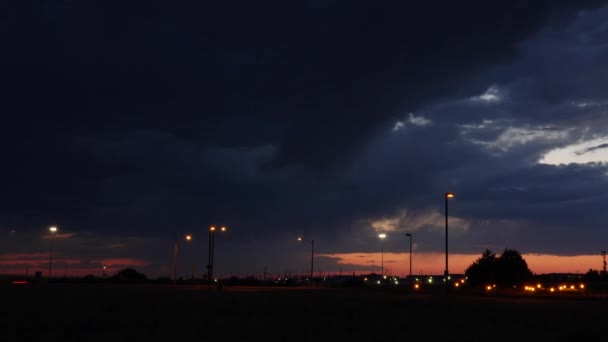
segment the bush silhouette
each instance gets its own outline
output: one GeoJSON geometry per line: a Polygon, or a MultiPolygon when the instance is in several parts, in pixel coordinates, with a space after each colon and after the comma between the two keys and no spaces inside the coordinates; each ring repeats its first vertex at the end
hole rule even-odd
{"type": "Polygon", "coordinates": [[[135,269],[131,268],[126,268],[119,271],[114,275],[112,277],[113,280],[118,281],[134,282],[135,281],[143,281],[147,279],[147,277],[143,274],[136,271],[135,269]]]}
{"type": "Polygon", "coordinates": [[[495,284],[506,287],[518,286],[531,278],[533,274],[529,268],[526,262],[518,251],[514,249],[505,249],[502,254],[498,257],[487,248],[479,258],[465,270],[465,275],[469,283],[475,286],[489,284],[495,284]]]}

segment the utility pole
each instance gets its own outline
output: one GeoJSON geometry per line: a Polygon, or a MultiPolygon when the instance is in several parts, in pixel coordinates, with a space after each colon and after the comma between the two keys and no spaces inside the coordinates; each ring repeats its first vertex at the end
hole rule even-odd
{"type": "Polygon", "coordinates": [[[603,252],[602,250],[603,264],[603,272],[606,273],[607,271],[606,253],[605,249],[603,252]]]}

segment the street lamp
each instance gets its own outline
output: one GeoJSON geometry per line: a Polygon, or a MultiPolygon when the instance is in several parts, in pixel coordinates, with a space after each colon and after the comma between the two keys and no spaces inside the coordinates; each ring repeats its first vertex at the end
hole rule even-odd
{"type": "MultiPolygon", "coordinates": [[[[217,229],[214,225],[209,228],[209,247],[208,266],[207,264],[208,272],[208,287],[211,287],[211,285],[213,277],[214,255],[214,239],[215,233],[217,229]]],[[[228,229],[224,226],[221,226],[220,229],[221,232],[224,232],[228,229]]]]}
{"type": "Polygon", "coordinates": [[[103,266],[102,269],[102,278],[105,279],[106,275],[106,266],[103,266]]]}
{"type": "MultiPolygon", "coordinates": [[[[314,240],[311,240],[311,259],[310,274],[311,284],[313,283],[314,275],[313,271],[314,263],[314,240]]],[[[303,238],[300,236],[297,237],[298,241],[303,241],[303,238]]]]}
{"type": "MultiPolygon", "coordinates": [[[[178,256],[178,239],[174,239],[174,271],[173,280],[174,286],[177,282],[178,256]]],[[[192,236],[190,234],[186,234],[188,235],[185,235],[184,239],[188,242],[192,240],[192,236]]]]}
{"type": "Polygon", "coordinates": [[[49,262],[49,273],[48,278],[50,279],[52,275],[52,267],[53,247],[53,242],[55,234],[57,231],[58,230],[57,227],[53,226],[52,225],[49,229],[49,230],[51,234],[50,251],[49,262]]]}
{"type": "Polygon", "coordinates": [[[412,274],[412,234],[410,233],[406,233],[406,237],[407,235],[409,238],[409,276],[411,280],[412,274]]]}
{"type": "Polygon", "coordinates": [[[384,276],[383,265],[383,242],[386,237],[386,234],[382,233],[377,236],[381,239],[381,273],[382,277],[384,276]]]}
{"type": "Polygon", "coordinates": [[[446,192],[444,196],[445,200],[445,270],[444,274],[445,280],[445,291],[447,295],[448,289],[448,280],[449,276],[448,267],[448,200],[455,197],[455,194],[451,192],[446,192]]]}

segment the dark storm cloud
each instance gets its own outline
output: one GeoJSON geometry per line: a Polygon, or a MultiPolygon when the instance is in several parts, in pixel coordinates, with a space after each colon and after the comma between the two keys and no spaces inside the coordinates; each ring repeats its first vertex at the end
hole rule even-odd
{"type": "MultiPolygon", "coordinates": [[[[3,122],[0,128],[4,166],[0,172],[5,194],[0,200],[2,223],[37,229],[52,222],[80,230],[170,235],[182,227],[226,223],[264,235],[297,233],[298,228],[324,237],[326,246],[347,250],[338,234],[353,233],[348,241],[364,249],[368,234],[357,230],[355,221],[389,216],[406,207],[412,211],[441,210],[437,197],[449,188],[470,198],[471,206],[460,211],[462,217],[486,219],[500,219],[510,215],[523,219],[540,213],[524,209],[540,195],[525,196],[517,191],[536,183],[539,191],[558,184],[551,171],[564,178],[590,177],[591,181],[582,187],[561,187],[558,198],[594,198],[595,185],[603,181],[598,170],[568,168],[550,171],[534,164],[538,156],[555,142],[536,142],[495,155],[482,144],[496,141],[509,126],[549,131],[559,131],[572,122],[572,109],[590,119],[599,115],[588,105],[604,96],[604,90],[575,73],[591,74],[598,66],[598,79],[605,80],[604,35],[596,7],[604,2],[535,1],[403,2],[398,3],[340,2],[183,2],[181,6],[155,1],[121,3],[64,1],[46,5],[8,4],[1,34],[8,48],[1,58],[3,122]],[[493,84],[508,101],[497,103],[470,100],[484,93],[493,84]],[[406,122],[402,131],[390,129],[410,111],[430,122],[425,125],[406,122]],[[494,120],[483,129],[465,131],[462,125],[482,124],[484,119],[494,120]],[[558,69],[574,83],[564,83],[553,71],[558,69]],[[490,207],[487,200],[501,200],[506,205],[490,207]],[[578,20],[582,9],[588,9],[586,21],[578,20]],[[573,62],[570,69],[562,68],[564,58],[573,62]],[[487,188],[501,195],[490,199],[487,188]],[[563,40],[574,46],[563,51],[563,40]]],[[[536,217],[551,218],[549,211],[536,217]]]]}
{"type": "MultiPolygon", "coordinates": [[[[91,130],[113,135],[136,128],[160,128],[206,143],[248,143],[244,136],[236,136],[222,124],[228,120],[266,118],[288,127],[287,140],[282,142],[278,161],[280,165],[298,163],[326,165],[350,156],[368,139],[377,125],[404,107],[415,107],[431,98],[449,94],[459,79],[467,78],[487,65],[510,61],[516,54],[515,44],[539,28],[546,16],[560,6],[556,3],[513,1],[489,4],[485,2],[385,5],[370,6],[364,2],[323,2],[289,6],[267,2],[232,2],[208,5],[188,1],[184,6],[170,6],[157,1],[116,6],[103,2],[85,3],[64,1],[61,5],[26,8],[17,11],[11,30],[13,45],[5,59],[11,84],[7,106],[14,113],[37,113],[25,122],[41,126],[48,136],[91,130]],[[35,122],[39,112],[53,113],[53,118],[35,122]]],[[[280,137],[268,133],[263,139],[277,143],[280,137]]]]}

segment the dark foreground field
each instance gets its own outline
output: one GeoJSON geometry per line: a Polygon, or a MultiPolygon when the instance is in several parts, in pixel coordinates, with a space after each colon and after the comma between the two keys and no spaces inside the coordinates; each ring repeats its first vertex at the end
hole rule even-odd
{"type": "Polygon", "coordinates": [[[2,328],[0,341],[137,341],[156,340],[179,341],[246,341],[252,339],[274,341],[411,341],[479,341],[483,339],[525,341],[532,338],[547,341],[577,340],[584,337],[592,337],[596,341],[605,340],[608,320],[608,300],[600,298],[540,299],[493,296],[474,296],[388,292],[352,289],[268,288],[226,287],[221,291],[209,290],[206,286],[186,287],[126,285],[122,286],[82,285],[49,285],[37,287],[0,287],[1,295],[0,324],[2,328]]]}

